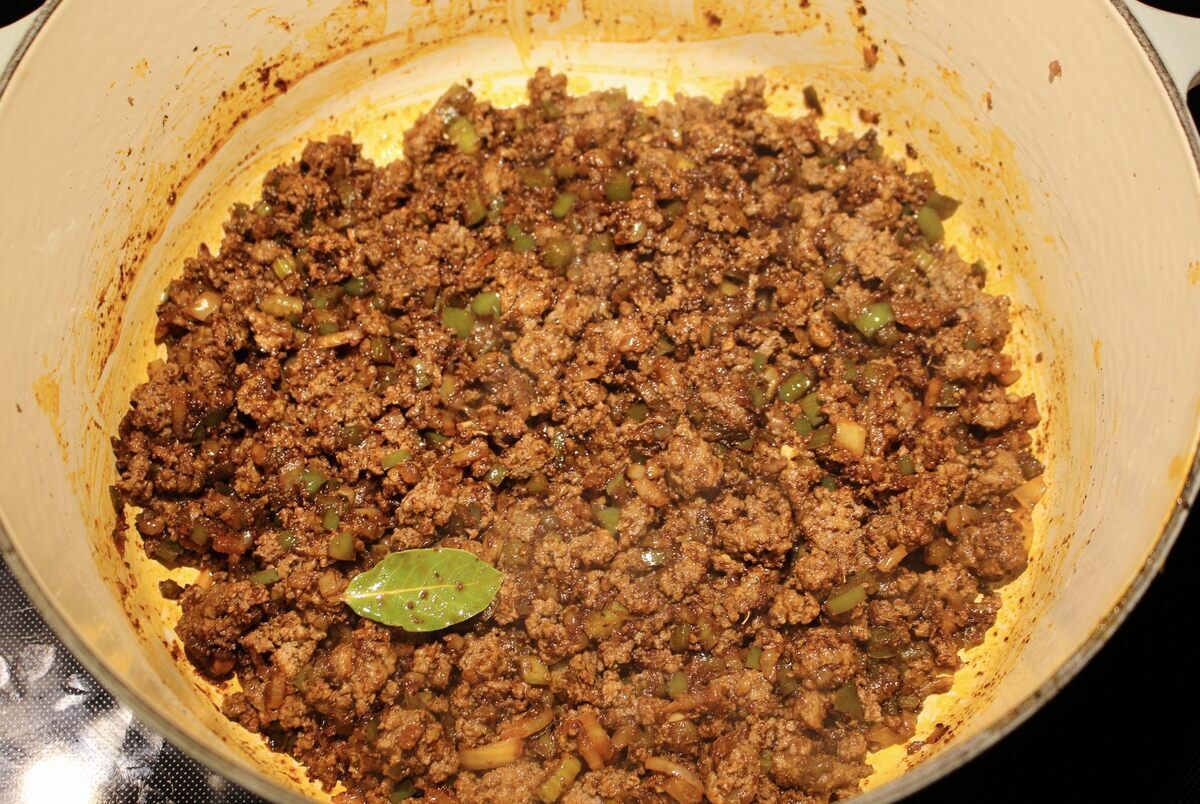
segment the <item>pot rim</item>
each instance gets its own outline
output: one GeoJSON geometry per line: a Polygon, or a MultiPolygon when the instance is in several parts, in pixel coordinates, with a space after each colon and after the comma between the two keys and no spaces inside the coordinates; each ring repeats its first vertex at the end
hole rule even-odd
{"type": "MultiPolygon", "coordinates": [[[[1034,691],[994,723],[876,789],[854,797],[865,804],[883,804],[907,797],[962,767],[1017,728],[1067,685],[1106,643],[1142,597],[1162,567],[1183,526],[1200,489],[1200,444],[1193,442],[1189,471],[1173,508],[1162,526],[1154,547],[1119,601],[1057,670],[1034,691]]],[[[0,511],[0,556],[53,632],[83,666],[116,699],[181,750],[216,773],[266,800],[303,802],[308,799],[247,768],[231,765],[156,710],[137,690],[128,685],[104,658],[91,652],[30,572],[9,536],[0,511]]],[[[1107,1],[1132,31],[1168,95],[1189,146],[1196,175],[1200,176],[1200,134],[1192,122],[1186,99],[1172,79],[1149,36],[1123,0],[1107,1]]],[[[0,97],[6,90],[19,63],[62,0],[47,0],[0,75],[0,97]]]]}

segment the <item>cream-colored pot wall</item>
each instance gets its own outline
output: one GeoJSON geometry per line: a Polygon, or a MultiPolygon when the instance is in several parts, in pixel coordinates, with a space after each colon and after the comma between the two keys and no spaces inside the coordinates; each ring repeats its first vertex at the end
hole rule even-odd
{"type": "Polygon", "coordinates": [[[1002,619],[955,683],[922,717],[918,738],[944,722],[947,735],[910,756],[898,748],[879,754],[865,800],[890,800],[913,790],[985,748],[1051,694],[1091,655],[1155,572],[1195,490],[1194,461],[1200,411],[1195,322],[1200,321],[1200,204],[1195,135],[1181,121],[1174,82],[1186,86],[1200,66],[1198,26],[1137,7],[1163,51],[1164,73],[1122,3],[1097,0],[892,0],[735,3],[724,0],[464,0],[345,2],[339,0],[95,2],[64,0],[44,14],[0,97],[0,377],[0,548],[55,630],[109,689],[174,742],[234,780],[275,800],[317,794],[297,768],[218,715],[212,690],[176,659],[172,610],[156,593],[163,570],[142,556],[133,533],[123,554],[114,539],[109,441],[151,354],[154,307],[163,286],[201,242],[217,243],[220,220],[231,202],[250,198],[268,166],[298,153],[305,139],[350,129],[378,161],[397,157],[406,121],[452,82],[474,77],[477,91],[501,103],[517,102],[526,77],[541,63],[566,72],[575,91],[620,84],[649,99],[679,91],[719,94],[740,77],[765,73],[776,108],[795,109],[800,86],[815,84],[830,107],[830,124],[859,128],[858,107],[878,110],[888,153],[902,157],[908,144],[947,191],[966,200],[947,234],[966,256],[994,265],[992,286],[1019,302],[1019,337],[1013,347],[1046,414],[1041,432],[1051,490],[1040,508],[1031,569],[1006,589],[1002,619]],[[878,47],[878,64],[866,69],[863,48],[878,47]]]}

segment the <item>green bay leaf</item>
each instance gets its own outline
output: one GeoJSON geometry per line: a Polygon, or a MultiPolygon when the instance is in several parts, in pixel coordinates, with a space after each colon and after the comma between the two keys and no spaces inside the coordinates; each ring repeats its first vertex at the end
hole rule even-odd
{"type": "Polygon", "coordinates": [[[484,610],[497,595],[504,574],[467,551],[451,548],[425,548],[391,553],[371,569],[355,577],[347,587],[343,600],[359,615],[387,625],[414,632],[436,631],[465,620],[484,610]]]}

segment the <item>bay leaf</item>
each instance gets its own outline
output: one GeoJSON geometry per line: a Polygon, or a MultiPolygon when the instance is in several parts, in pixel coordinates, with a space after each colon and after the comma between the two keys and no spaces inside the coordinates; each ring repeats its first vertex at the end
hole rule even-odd
{"type": "Polygon", "coordinates": [[[466,620],[484,610],[497,595],[504,574],[467,551],[451,548],[426,548],[406,550],[389,554],[371,569],[353,578],[344,595],[345,602],[359,615],[387,625],[414,632],[436,631],[466,620]]]}

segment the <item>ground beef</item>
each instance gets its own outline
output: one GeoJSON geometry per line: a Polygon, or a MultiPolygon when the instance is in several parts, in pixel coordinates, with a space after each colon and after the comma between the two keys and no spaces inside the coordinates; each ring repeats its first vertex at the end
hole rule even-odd
{"type": "Polygon", "coordinates": [[[163,562],[200,568],[195,584],[163,589],[183,605],[177,632],[191,661],[213,678],[238,677],[224,712],[300,760],[323,785],[345,784],[347,801],[531,801],[563,760],[581,765],[560,800],[829,801],[857,791],[868,751],[910,739],[925,697],[947,690],[962,649],[982,642],[1000,604],[994,588],[1028,562],[1026,509],[1042,468],[1029,451],[1037,404],[1006,392],[1018,376],[1003,350],[1009,329],[1007,300],[983,293],[984,266],[966,264],[936,231],[954,203],[935,192],[931,178],[884,157],[873,133],[822,140],[814,116],[786,120],[767,114],[762,79],[749,80],[718,103],[687,97],[647,108],[616,90],[571,98],[564,78],[541,70],[529,83],[529,104],[500,110],[455,86],[404,135],[406,159],[378,168],[346,136],[308,145],[299,159],[269,172],[257,203],[233,207],[220,247],[188,261],[160,304],[156,335],[167,351],[134,394],[115,443],[119,497],[133,509],[146,549],[163,562]],[[442,545],[468,550],[506,573],[496,601],[479,616],[439,633],[413,634],[358,618],[340,599],[350,579],[393,551],[442,545]],[[463,754],[548,711],[552,717],[491,769],[469,770],[463,754]]]}

